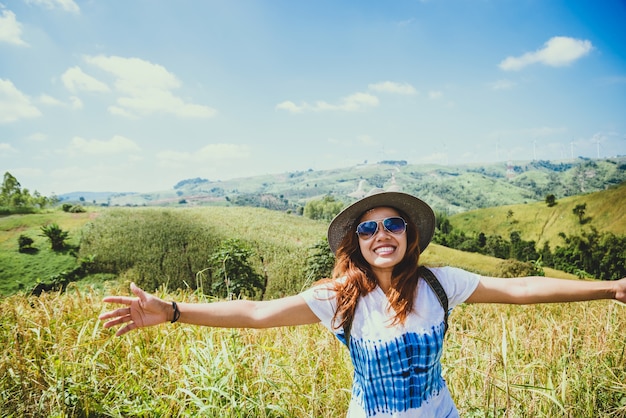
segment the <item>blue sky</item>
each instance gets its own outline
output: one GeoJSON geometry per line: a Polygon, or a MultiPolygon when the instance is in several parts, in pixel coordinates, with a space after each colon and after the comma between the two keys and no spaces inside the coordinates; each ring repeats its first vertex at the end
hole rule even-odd
{"type": "Polygon", "coordinates": [[[0,170],[11,172],[25,188],[47,195],[79,191],[151,192],[168,189],[182,179],[200,177],[214,180],[312,169],[317,170],[388,160],[405,160],[412,164],[449,164],[625,155],[626,149],[626,4],[625,0],[581,1],[535,0],[254,1],[70,0],[0,0],[0,170]]]}

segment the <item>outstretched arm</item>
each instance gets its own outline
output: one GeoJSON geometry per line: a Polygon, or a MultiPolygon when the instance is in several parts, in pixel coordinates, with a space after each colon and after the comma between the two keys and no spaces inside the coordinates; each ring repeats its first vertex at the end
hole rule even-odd
{"type": "Polygon", "coordinates": [[[626,278],[615,281],[593,281],[560,279],[538,276],[506,279],[490,277],[481,277],[479,284],[474,292],[465,302],[470,303],[492,303],[525,304],[571,302],[602,299],[614,299],[626,303],[626,278]]]}
{"type": "MultiPolygon", "coordinates": [[[[265,328],[309,324],[319,322],[317,317],[308,306],[303,297],[297,295],[269,301],[256,301],[240,300],[210,303],[177,303],[180,314],[179,322],[204,326],[234,328],[265,328]]],[[[119,336],[135,329],[156,325],[173,320],[174,312],[172,304],[144,291],[132,283],[131,290],[137,297],[115,296],[104,297],[103,302],[128,305],[100,315],[99,320],[110,320],[104,323],[105,328],[125,324],[115,334],[119,336]]]]}

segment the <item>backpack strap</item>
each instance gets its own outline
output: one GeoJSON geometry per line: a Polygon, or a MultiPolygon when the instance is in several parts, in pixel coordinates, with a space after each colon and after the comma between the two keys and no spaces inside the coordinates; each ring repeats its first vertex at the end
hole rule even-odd
{"type": "MultiPolygon", "coordinates": [[[[352,317],[351,320],[347,321],[344,325],[344,335],[345,343],[349,350],[350,346],[350,339],[352,324],[354,317],[352,317]]],[[[358,299],[357,297],[357,302],[355,303],[355,307],[354,312],[356,312],[356,304],[358,304],[358,299]]]]}
{"type": "MultiPolygon", "coordinates": [[[[449,315],[448,302],[448,297],[442,285],[431,270],[424,266],[420,266],[418,269],[419,276],[423,278],[435,294],[439,301],[444,311],[444,337],[448,329],[448,319],[449,315]]],[[[350,348],[350,340],[353,318],[344,325],[344,337],[347,347],[350,348]]],[[[355,313],[356,311],[356,305],[355,307],[355,313]]]]}
{"type": "Polygon", "coordinates": [[[424,278],[426,282],[430,287],[433,291],[437,297],[444,311],[444,336],[448,329],[448,319],[449,315],[448,300],[447,294],[439,281],[431,270],[424,266],[420,266],[418,270],[420,276],[424,278]]]}

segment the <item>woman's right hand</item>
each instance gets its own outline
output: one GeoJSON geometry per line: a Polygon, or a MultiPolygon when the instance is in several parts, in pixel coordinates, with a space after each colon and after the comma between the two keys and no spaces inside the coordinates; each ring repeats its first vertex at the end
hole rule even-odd
{"type": "Polygon", "coordinates": [[[116,336],[120,336],[128,332],[139,328],[151,326],[163,323],[172,319],[173,315],[173,308],[171,303],[166,302],[161,299],[146,292],[131,282],[130,288],[132,292],[136,297],[116,296],[108,296],[103,299],[103,302],[127,305],[126,307],[115,309],[99,315],[99,320],[110,320],[104,323],[104,328],[109,328],[117,325],[126,324],[116,332],[116,336]]]}

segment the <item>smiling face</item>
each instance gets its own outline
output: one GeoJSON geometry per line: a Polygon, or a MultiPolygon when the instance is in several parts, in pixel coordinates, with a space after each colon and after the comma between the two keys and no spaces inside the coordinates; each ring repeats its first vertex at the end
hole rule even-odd
{"type": "MultiPolygon", "coordinates": [[[[368,262],[372,269],[377,275],[384,272],[390,274],[395,266],[403,260],[407,247],[407,233],[397,234],[391,233],[385,230],[379,221],[378,229],[376,233],[368,239],[359,238],[359,247],[364,258],[368,262]]],[[[366,212],[358,222],[371,221],[369,220],[380,221],[385,218],[397,216],[401,216],[395,209],[388,207],[379,207],[366,212]]]]}

